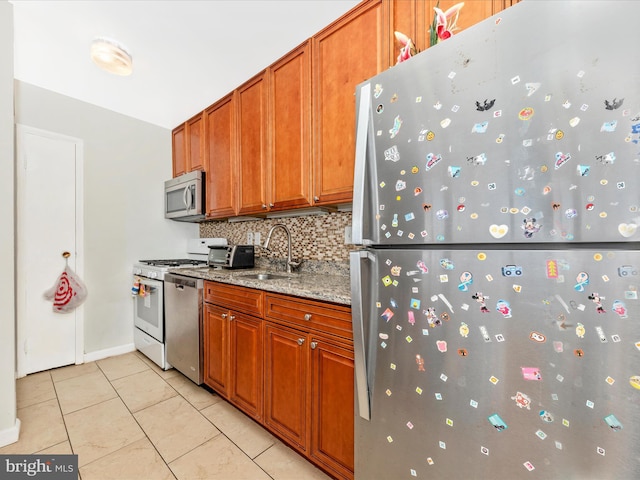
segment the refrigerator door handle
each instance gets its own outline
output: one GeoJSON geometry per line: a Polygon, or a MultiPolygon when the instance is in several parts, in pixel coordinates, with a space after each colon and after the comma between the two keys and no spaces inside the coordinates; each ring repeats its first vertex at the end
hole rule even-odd
{"type": "Polygon", "coordinates": [[[365,176],[368,136],[369,136],[371,101],[370,84],[368,83],[360,87],[357,120],[355,155],[354,180],[352,211],[352,238],[353,244],[359,245],[363,245],[363,222],[364,202],[365,176]]]}
{"type": "Polygon", "coordinates": [[[354,349],[355,377],[359,415],[364,419],[371,420],[369,390],[367,380],[367,373],[366,352],[364,335],[362,290],[361,265],[362,259],[367,257],[367,251],[355,251],[350,253],[351,287],[351,302],[354,349]]]}

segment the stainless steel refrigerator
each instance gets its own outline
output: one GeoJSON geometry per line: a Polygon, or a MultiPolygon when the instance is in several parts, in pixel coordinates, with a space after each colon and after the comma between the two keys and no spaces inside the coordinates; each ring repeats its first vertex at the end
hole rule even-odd
{"type": "Polygon", "coordinates": [[[640,245],[640,63],[638,59],[640,3],[611,1],[524,1],[357,86],[358,115],[352,239],[363,248],[351,254],[352,304],[356,366],[356,480],[449,478],[640,479],[640,245]]]}

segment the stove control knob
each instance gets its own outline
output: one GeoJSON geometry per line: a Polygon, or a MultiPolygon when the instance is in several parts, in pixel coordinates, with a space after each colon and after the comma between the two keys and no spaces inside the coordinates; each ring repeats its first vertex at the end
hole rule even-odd
{"type": "Polygon", "coordinates": [[[141,274],[141,269],[137,268],[134,268],[133,271],[134,274],[137,275],[141,274]]]}
{"type": "Polygon", "coordinates": [[[157,274],[158,276],[157,272],[150,272],[149,274],[150,278],[157,278],[157,274]]]}

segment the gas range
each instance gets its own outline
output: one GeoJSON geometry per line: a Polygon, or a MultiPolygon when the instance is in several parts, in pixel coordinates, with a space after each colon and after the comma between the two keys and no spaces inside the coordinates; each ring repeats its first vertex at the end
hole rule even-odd
{"type": "Polygon", "coordinates": [[[140,260],[133,265],[133,275],[150,279],[163,280],[166,273],[168,273],[169,269],[203,267],[207,265],[207,260],[210,246],[227,245],[227,240],[224,238],[196,238],[188,241],[186,258],[170,259],[160,259],[140,260]]]}
{"type": "Polygon", "coordinates": [[[133,274],[136,275],[148,278],[162,280],[169,269],[182,268],[189,268],[206,266],[208,262],[204,259],[162,259],[160,260],[139,260],[133,267],[133,274]]]}

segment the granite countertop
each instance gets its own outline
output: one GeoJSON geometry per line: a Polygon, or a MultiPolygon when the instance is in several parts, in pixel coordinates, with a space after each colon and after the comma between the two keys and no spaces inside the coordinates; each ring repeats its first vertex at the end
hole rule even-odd
{"type": "Polygon", "coordinates": [[[230,270],[218,268],[200,267],[196,268],[188,268],[170,269],[171,273],[213,281],[273,292],[330,302],[345,305],[351,305],[350,284],[350,276],[341,274],[332,274],[325,272],[313,272],[305,271],[298,273],[286,273],[263,268],[236,270],[230,270]],[[279,278],[265,280],[246,277],[264,273],[269,273],[279,278]]]}

